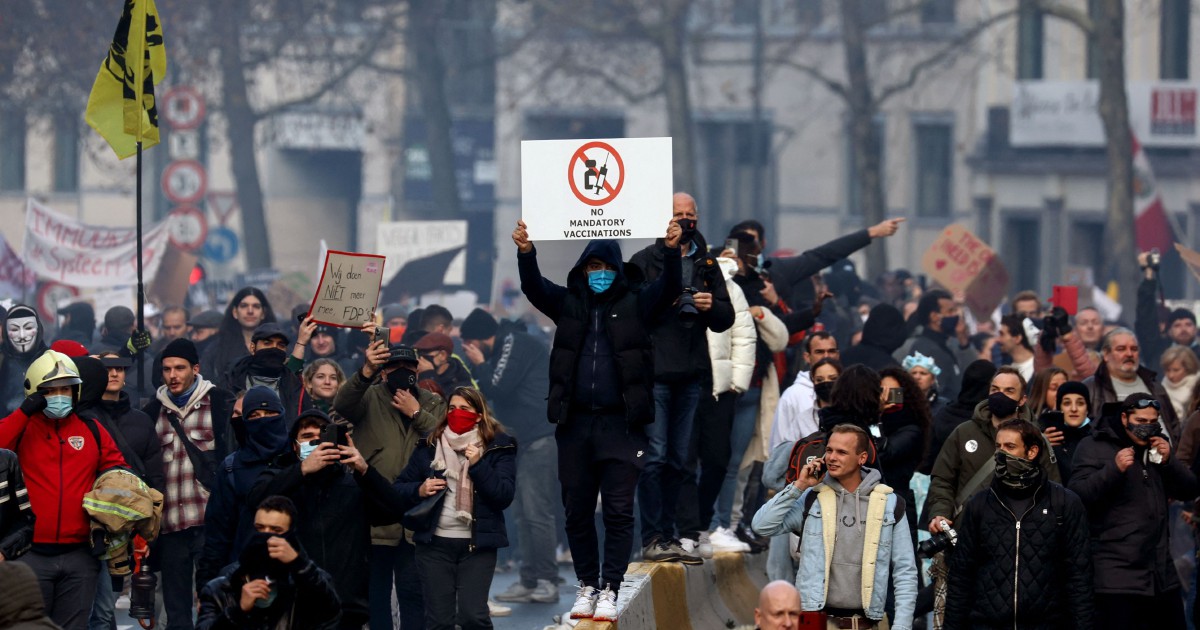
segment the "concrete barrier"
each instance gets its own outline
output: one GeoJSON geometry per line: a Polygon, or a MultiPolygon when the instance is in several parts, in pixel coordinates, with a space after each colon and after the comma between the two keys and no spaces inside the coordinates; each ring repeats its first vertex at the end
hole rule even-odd
{"type": "Polygon", "coordinates": [[[753,623],[753,611],[756,606],[758,593],[767,582],[766,568],[766,554],[719,553],[701,565],[685,565],[677,563],[634,563],[629,566],[618,600],[618,619],[616,623],[582,620],[575,626],[575,630],[651,630],[660,629],[683,630],[702,630],[728,628],[753,623]]]}

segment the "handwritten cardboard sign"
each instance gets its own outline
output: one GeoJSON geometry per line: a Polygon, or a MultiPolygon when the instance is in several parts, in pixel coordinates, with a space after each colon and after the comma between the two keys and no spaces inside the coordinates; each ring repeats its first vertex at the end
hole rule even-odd
{"type": "Polygon", "coordinates": [[[922,268],[933,280],[952,293],[963,293],[968,306],[977,317],[989,317],[1004,299],[1009,283],[1008,272],[996,254],[987,244],[960,224],[954,224],[945,228],[922,257],[922,268]]]}
{"type": "Polygon", "coordinates": [[[317,323],[340,327],[357,328],[365,324],[376,307],[382,281],[385,257],[380,255],[345,252],[331,250],[327,252],[320,281],[308,313],[317,323]]]}

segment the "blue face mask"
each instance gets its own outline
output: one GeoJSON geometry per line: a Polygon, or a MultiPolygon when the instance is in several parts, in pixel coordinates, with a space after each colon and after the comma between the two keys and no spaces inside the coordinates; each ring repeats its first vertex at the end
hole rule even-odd
{"type": "Polygon", "coordinates": [[[756,264],[755,269],[760,272],[762,271],[764,263],[763,255],[760,253],[756,255],[756,264]]]}
{"type": "Polygon", "coordinates": [[[269,608],[276,600],[278,593],[277,589],[273,586],[269,590],[268,596],[264,599],[256,599],[253,604],[255,608],[269,608]]]}
{"type": "Polygon", "coordinates": [[[315,451],[318,446],[317,444],[312,444],[310,440],[303,442],[298,442],[299,446],[299,452],[298,456],[301,461],[305,460],[315,451]]]}
{"type": "Polygon", "coordinates": [[[71,413],[73,406],[71,396],[57,395],[46,397],[47,403],[45,410],[45,414],[51,418],[60,419],[64,418],[71,413]]]}
{"type": "Polygon", "coordinates": [[[588,271],[588,287],[595,293],[601,293],[609,289],[612,285],[616,277],[616,272],[613,270],[588,271]]]}

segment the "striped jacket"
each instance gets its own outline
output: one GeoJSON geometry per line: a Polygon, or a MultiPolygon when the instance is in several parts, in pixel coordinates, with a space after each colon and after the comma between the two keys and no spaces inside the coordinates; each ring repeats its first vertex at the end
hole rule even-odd
{"type": "Polygon", "coordinates": [[[5,560],[15,559],[25,553],[31,545],[35,518],[32,511],[26,488],[16,454],[11,450],[0,449],[0,552],[5,560]]]}

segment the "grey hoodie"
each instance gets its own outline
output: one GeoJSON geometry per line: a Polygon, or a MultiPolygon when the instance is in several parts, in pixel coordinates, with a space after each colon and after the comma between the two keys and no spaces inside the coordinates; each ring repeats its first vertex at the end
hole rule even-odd
{"type": "Polygon", "coordinates": [[[837,493],[837,524],[835,531],[834,548],[830,570],[826,607],[855,610],[863,608],[862,595],[862,563],[866,529],[864,521],[867,517],[871,490],[883,480],[878,470],[862,467],[863,480],[854,492],[847,492],[837,480],[827,475],[823,482],[837,493]]]}

